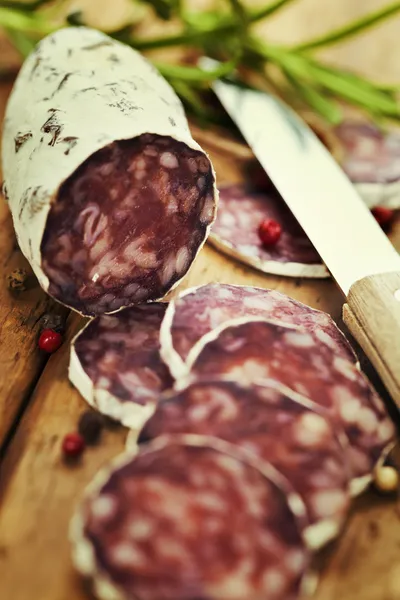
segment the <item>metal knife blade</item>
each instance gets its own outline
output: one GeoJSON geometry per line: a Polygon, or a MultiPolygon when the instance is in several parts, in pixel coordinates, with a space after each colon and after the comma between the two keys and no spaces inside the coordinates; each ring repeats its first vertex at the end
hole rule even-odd
{"type": "MultiPolygon", "coordinates": [[[[400,257],[365,205],[352,184],[326,148],[308,126],[285,104],[270,94],[249,89],[225,81],[217,81],[212,85],[215,93],[240,131],[314,245],[346,296],[352,284],[366,276],[400,270],[400,257]]],[[[217,63],[204,58],[200,65],[206,69],[217,63]]]]}

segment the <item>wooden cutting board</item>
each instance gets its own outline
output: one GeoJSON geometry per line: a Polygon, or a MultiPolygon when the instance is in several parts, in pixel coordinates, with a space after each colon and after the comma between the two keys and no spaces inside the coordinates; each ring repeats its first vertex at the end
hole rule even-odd
{"type": "MultiPolygon", "coordinates": [[[[15,267],[29,268],[17,247],[8,210],[0,198],[0,448],[0,597],[9,600],[82,600],[87,597],[84,586],[72,569],[67,538],[68,521],[83,489],[102,464],[122,450],[127,432],[123,428],[107,432],[99,446],[87,450],[80,464],[73,468],[65,466],[61,459],[60,444],[64,434],[75,429],[79,415],[86,409],[85,403],[67,381],[69,341],[84,321],[73,314],[69,314],[67,335],[63,347],[46,362],[37,352],[36,343],[40,317],[46,312],[64,311],[45,296],[33,279],[28,290],[18,295],[11,294],[7,288],[6,277],[15,267]]],[[[400,518],[396,498],[385,498],[371,491],[356,501],[342,537],[320,557],[323,572],[315,600],[396,600],[400,598],[400,572],[398,565],[400,550],[400,518]]],[[[333,315],[338,320],[343,300],[333,282],[287,279],[263,275],[242,266],[206,246],[181,288],[213,281],[255,285],[274,288],[333,315]]],[[[384,5],[383,0],[299,0],[269,22],[265,30],[270,39],[292,43],[343,23],[347,20],[384,5]]],[[[400,19],[396,19],[357,40],[324,53],[329,57],[381,80],[400,78],[398,31],[400,27],[400,19]]],[[[216,150],[211,137],[204,143],[203,135],[201,141],[213,157],[219,182],[239,180],[244,159],[216,150]]],[[[0,119],[3,114],[11,83],[0,83],[0,119]]],[[[392,241],[400,250],[400,220],[393,228],[392,241]]]]}

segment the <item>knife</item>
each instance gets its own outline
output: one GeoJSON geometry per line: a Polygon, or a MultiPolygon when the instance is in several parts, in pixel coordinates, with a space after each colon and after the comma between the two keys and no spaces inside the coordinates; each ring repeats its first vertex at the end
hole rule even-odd
{"type": "MultiPolygon", "coordinates": [[[[218,80],[213,83],[213,89],[223,106],[239,129],[259,161],[314,245],[347,299],[343,307],[343,319],[352,334],[372,362],[396,404],[400,408],[400,257],[358,194],[355,188],[326,148],[303,120],[288,106],[273,95],[244,87],[226,80],[218,80]]],[[[204,69],[214,68],[219,63],[205,57],[199,62],[204,69]]]]}

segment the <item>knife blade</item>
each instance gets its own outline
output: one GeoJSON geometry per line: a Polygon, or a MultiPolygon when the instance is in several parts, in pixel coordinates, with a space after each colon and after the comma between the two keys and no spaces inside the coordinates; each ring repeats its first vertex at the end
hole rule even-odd
{"type": "MultiPolygon", "coordinates": [[[[219,80],[213,83],[214,91],[227,112],[236,124],[261,164],[316,248],[343,292],[347,295],[352,284],[366,276],[400,269],[400,257],[361,199],[355,188],[317,136],[288,106],[272,95],[219,80]]],[[[208,60],[202,66],[212,65],[208,60]]]]}
{"type": "MultiPolygon", "coordinates": [[[[268,93],[247,88],[228,81],[218,80],[213,83],[213,89],[223,106],[237,126],[259,161],[312,242],[348,300],[343,312],[346,323],[377,369],[394,399],[400,404],[400,256],[367,208],[352,184],[326,148],[303,120],[281,100],[268,93]]],[[[219,64],[209,59],[202,59],[201,66],[207,69],[219,64]]]]}

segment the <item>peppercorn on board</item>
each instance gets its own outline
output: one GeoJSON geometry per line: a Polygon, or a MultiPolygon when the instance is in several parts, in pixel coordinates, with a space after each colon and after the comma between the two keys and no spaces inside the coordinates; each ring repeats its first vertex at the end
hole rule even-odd
{"type": "MultiPolygon", "coordinates": [[[[0,483],[0,578],[2,595],[17,600],[60,600],[89,598],[84,586],[72,568],[67,533],[70,517],[84,488],[100,468],[123,449],[126,433],[124,429],[107,430],[98,445],[87,449],[77,466],[65,465],[60,450],[64,435],[76,429],[78,419],[87,407],[78,393],[67,381],[70,342],[85,321],[70,312],[63,346],[48,360],[38,352],[36,346],[43,315],[56,312],[66,317],[68,313],[47,298],[31,276],[26,291],[9,291],[6,277],[19,268],[30,269],[17,248],[7,207],[1,201],[0,210],[3,234],[0,239],[1,272],[0,301],[1,342],[0,349],[0,441],[3,446],[0,483]]],[[[323,569],[316,600],[333,600],[340,596],[345,600],[361,597],[365,600],[394,599],[400,596],[400,578],[396,575],[400,526],[395,499],[368,492],[354,503],[352,514],[341,538],[321,558],[323,569]]],[[[262,274],[225,257],[207,244],[201,253],[192,271],[180,289],[214,281],[274,288],[314,307],[329,312],[338,320],[341,306],[341,296],[331,281],[290,280],[262,274]]],[[[385,69],[388,75],[395,73],[396,26],[391,24],[374,44],[373,33],[358,54],[374,75],[385,69]],[[377,42],[382,50],[380,58],[376,50],[377,42]],[[392,39],[387,30],[394,31],[392,39]]],[[[317,32],[319,0],[311,0],[283,14],[277,29],[282,40],[291,41],[297,32],[309,35],[317,32]]],[[[241,181],[243,161],[207,146],[202,144],[210,154],[217,172],[218,184],[241,181]]],[[[332,25],[342,14],[377,8],[379,2],[355,0],[349,9],[348,1],[342,0],[324,8],[325,20],[329,9],[332,25]]],[[[2,113],[11,86],[6,83],[0,87],[0,105],[2,113]]],[[[396,220],[390,238],[400,247],[400,224],[396,220]]],[[[357,66],[355,53],[348,50],[349,59],[357,66]]]]}

